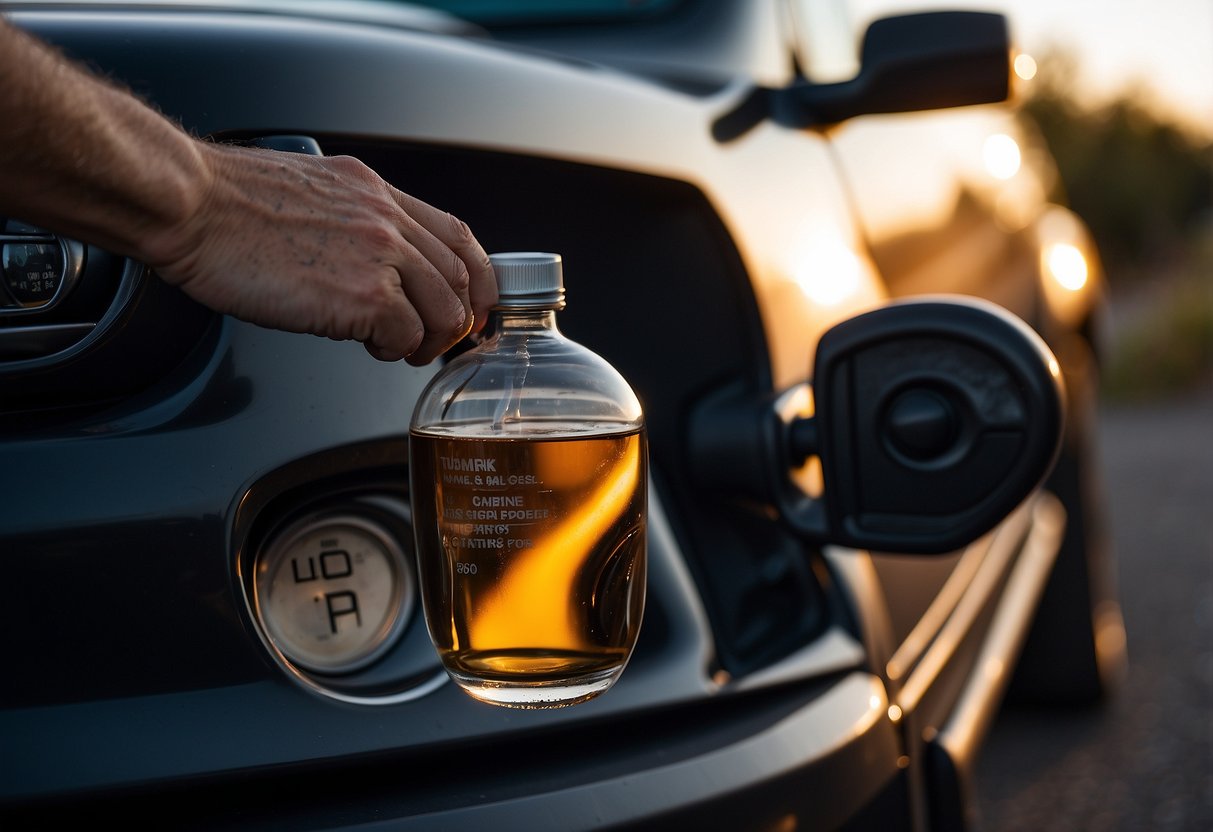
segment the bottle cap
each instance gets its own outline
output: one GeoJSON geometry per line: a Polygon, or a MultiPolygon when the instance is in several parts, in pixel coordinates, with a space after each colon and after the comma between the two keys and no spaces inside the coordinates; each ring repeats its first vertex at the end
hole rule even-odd
{"type": "Polygon", "coordinates": [[[499,293],[498,308],[524,309],[529,308],[563,308],[565,292],[563,285],[562,259],[559,254],[544,252],[507,252],[490,254],[490,260],[496,275],[499,293]]]}

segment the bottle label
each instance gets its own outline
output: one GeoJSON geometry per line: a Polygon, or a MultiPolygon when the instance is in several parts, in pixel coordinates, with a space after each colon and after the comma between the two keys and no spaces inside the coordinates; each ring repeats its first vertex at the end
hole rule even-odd
{"type": "Polygon", "coordinates": [[[526,536],[526,524],[547,520],[551,515],[551,508],[544,499],[546,492],[541,489],[542,484],[534,473],[506,473],[498,467],[499,458],[488,456],[462,456],[457,454],[475,449],[454,445],[437,458],[440,483],[444,497],[441,515],[444,543],[448,548],[467,550],[512,550],[533,548],[533,540],[526,536]]]}

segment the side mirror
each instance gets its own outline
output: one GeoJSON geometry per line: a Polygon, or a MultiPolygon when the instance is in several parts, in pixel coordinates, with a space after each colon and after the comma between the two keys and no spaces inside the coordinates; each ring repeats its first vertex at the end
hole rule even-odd
{"type": "Polygon", "coordinates": [[[1007,19],[1002,14],[981,12],[929,12],[888,17],[873,22],[865,33],[858,76],[846,82],[821,84],[801,80],[783,89],[757,88],[735,108],[719,117],[713,125],[713,136],[723,142],[737,138],[766,117],[796,129],[834,124],[860,115],[922,111],[1005,101],[1010,93],[1010,42],[1007,19]]]}
{"type": "Polygon", "coordinates": [[[725,475],[697,472],[714,488],[769,505],[794,530],[810,541],[892,552],[939,554],[964,546],[994,527],[1041,483],[1056,461],[1064,423],[1063,388],[1057,361],[1039,336],[1020,320],[999,307],[973,298],[900,301],[848,320],[827,331],[818,345],[813,382],[815,413],[811,419],[780,415],[778,407],[748,405],[724,399],[706,403],[691,422],[692,457],[731,461],[725,475]],[[795,484],[790,472],[813,455],[821,459],[823,494],[811,497],[795,484]]]}

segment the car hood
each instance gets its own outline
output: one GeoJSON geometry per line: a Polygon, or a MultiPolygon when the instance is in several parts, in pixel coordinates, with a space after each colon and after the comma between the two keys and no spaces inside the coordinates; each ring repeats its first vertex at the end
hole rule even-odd
{"type": "Polygon", "coordinates": [[[32,0],[28,2],[17,1],[3,4],[5,12],[27,9],[96,9],[153,10],[178,9],[184,11],[230,11],[250,14],[285,15],[338,22],[363,24],[409,30],[455,35],[485,35],[482,28],[461,18],[440,11],[395,0],[32,0]]]}

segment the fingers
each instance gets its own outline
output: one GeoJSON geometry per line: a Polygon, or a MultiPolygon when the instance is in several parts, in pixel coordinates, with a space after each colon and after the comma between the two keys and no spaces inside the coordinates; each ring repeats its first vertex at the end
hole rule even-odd
{"type": "MultiPolygon", "coordinates": [[[[408,303],[419,320],[424,333],[418,346],[403,356],[413,365],[422,365],[430,362],[470,332],[482,329],[497,298],[496,280],[488,256],[465,223],[448,213],[393,188],[389,191],[404,215],[398,219],[398,232],[412,248],[403,252],[398,266],[401,286],[408,303]]],[[[396,360],[402,355],[399,346],[390,347],[381,342],[367,350],[380,360],[396,360]]]]}
{"type": "Polygon", "coordinates": [[[414,251],[405,251],[400,270],[400,280],[406,296],[422,320],[427,335],[422,346],[427,348],[433,343],[439,344],[441,351],[466,335],[474,324],[474,314],[469,295],[470,275],[467,266],[455,252],[410,216],[406,215],[400,219],[400,234],[412,247],[414,251]]]}
{"type": "Polygon", "coordinates": [[[409,303],[420,320],[424,334],[416,348],[405,356],[410,364],[420,365],[428,363],[462,338],[471,329],[472,317],[464,289],[464,299],[460,299],[438,270],[428,261],[422,260],[402,270],[399,280],[409,303]]]}
{"type": "MultiPolygon", "coordinates": [[[[468,300],[474,320],[471,331],[479,331],[487,321],[489,310],[497,299],[496,279],[488,256],[466,223],[454,216],[400,191],[393,189],[393,196],[402,209],[461,263],[466,273],[466,293],[460,293],[461,298],[468,300]]],[[[436,256],[441,260],[444,255],[440,252],[436,256]]],[[[442,272],[442,264],[435,263],[442,272]]]]}
{"type": "Polygon", "coordinates": [[[225,176],[214,200],[219,209],[203,245],[190,246],[190,261],[164,271],[191,281],[192,297],[242,319],[289,331],[305,331],[339,340],[356,339],[378,360],[427,364],[473,330],[482,328],[496,299],[496,281],[487,255],[464,222],[392,187],[357,159],[348,156],[318,157],[224,148],[225,176]],[[274,263],[256,268],[257,281],[243,279],[254,263],[274,263]]]}

